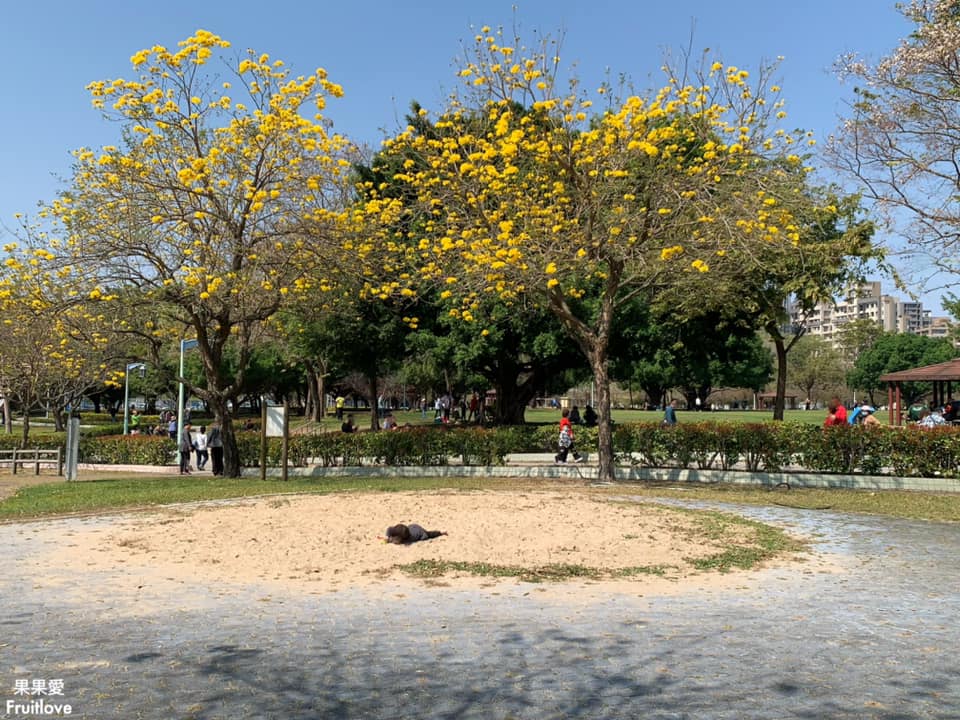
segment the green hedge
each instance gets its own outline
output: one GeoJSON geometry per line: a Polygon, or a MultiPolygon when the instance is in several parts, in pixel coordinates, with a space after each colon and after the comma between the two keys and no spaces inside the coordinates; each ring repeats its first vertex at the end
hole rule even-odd
{"type": "MultiPolygon", "coordinates": [[[[898,476],[960,477],[960,429],[945,427],[932,429],[844,426],[823,428],[811,425],[776,423],[739,424],[707,423],[685,423],[669,427],[654,423],[623,424],[614,426],[614,446],[618,463],[650,467],[666,467],[728,470],[736,466],[753,471],[778,472],[784,470],[853,474],[880,474],[888,472],[898,476]]],[[[554,425],[487,428],[414,427],[391,432],[325,433],[291,436],[289,443],[289,463],[292,467],[376,464],[404,466],[439,466],[454,462],[478,466],[504,464],[507,453],[556,452],[557,430],[554,425]]],[[[137,464],[166,465],[176,461],[176,445],[167,438],[143,435],[100,435],[84,429],[80,446],[81,461],[109,464],[137,464]]],[[[255,431],[237,433],[241,465],[259,467],[260,437],[255,431]]],[[[576,428],[576,446],[587,452],[596,449],[597,428],[576,428]]],[[[30,447],[51,448],[64,445],[63,434],[44,434],[30,439],[30,447]]],[[[278,466],[281,458],[281,439],[268,439],[267,466],[278,466]]],[[[0,435],[0,449],[19,447],[19,435],[0,435]]]]}
{"type": "MultiPolygon", "coordinates": [[[[65,433],[54,433],[41,433],[31,434],[27,442],[27,448],[54,449],[65,446],[65,433]]],[[[22,436],[19,428],[14,428],[13,434],[0,434],[0,449],[6,450],[17,449],[22,446],[21,440],[22,436]]]]}
{"type": "Polygon", "coordinates": [[[157,465],[167,465],[175,462],[177,455],[175,443],[168,438],[160,436],[138,435],[122,435],[101,436],[83,434],[78,448],[80,462],[108,464],[157,465]]]}
{"type": "Polygon", "coordinates": [[[620,461],[648,467],[670,467],[712,469],[729,469],[738,463],[749,471],[779,472],[786,469],[827,473],[860,474],[881,474],[887,471],[897,476],[960,477],[960,428],[944,427],[933,429],[849,426],[818,427],[814,425],[777,423],[740,424],[712,423],[683,424],[670,427],[642,423],[615,427],[614,445],[620,461]]]}
{"type": "MultiPolygon", "coordinates": [[[[475,428],[453,429],[442,427],[415,427],[389,432],[326,433],[290,436],[288,448],[288,463],[293,466],[305,466],[314,462],[323,466],[344,465],[357,466],[365,463],[410,466],[444,466],[453,458],[467,465],[503,465],[507,452],[517,452],[515,442],[530,443],[529,438],[521,431],[526,428],[508,428],[489,430],[475,428]]],[[[237,433],[241,464],[250,467],[259,466],[260,444],[259,434],[252,432],[237,433]]],[[[279,465],[283,445],[280,438],[269,438],[267,446],[267,466],[279,465]]]]}

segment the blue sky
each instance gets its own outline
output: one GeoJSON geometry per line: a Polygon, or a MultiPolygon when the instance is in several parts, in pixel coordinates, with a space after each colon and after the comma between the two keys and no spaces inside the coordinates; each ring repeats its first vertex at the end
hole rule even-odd
{"type": "MultiPolygon", "coordinates": [[[[357,141],[375,145],[399,126],[412,99],[434,110],[456,84],[454,63],[463,41],[471,42],[474,27],[519,24],[523,33],[563,34],[562,59],[577,64],[577,74],[591,87],[603,81],[606,70],[631,76],[639,88],[661,85],[659,70],[665,50],[680,50],[692,42],[696,51],[709,47],[730,64],[753,70],[761,61],[783,56],[780,75],[791,127],[804,127],[821,140],[831,133],[850,93],[831,72],[835,58],[853,50],[872,60],[888,53],[910,29],[890,0],[808,0],[804,3],[763,0],[674,0],[665,3],[646,0],[491,0],[467,2],[448,0],[270,3],[235,0],[169,0],[160,4],[113,0],[37,0],[5,4],[0,22],[0,44],[7,58],[0,68],[3,91],[0,114],[0,226],[12,226],[14,212],[33,213],[38,202],[52,199],[69,171],[72,148],[115,143],[118,138],[118,126],[104,121],[92,107],[84,85],[94,80],[133,75],[128,58],[138,50],[160,43],[171,48],[199,27],[221,35],[238,50],[253,49],[283,60],[296,75],[325,66],[332,80],[344,86],[345,97],[331,102],[326,112],[338,131],[357,141]]],[[[939,294],[923,294],[926,305],[940,315],[939,294]]]]}

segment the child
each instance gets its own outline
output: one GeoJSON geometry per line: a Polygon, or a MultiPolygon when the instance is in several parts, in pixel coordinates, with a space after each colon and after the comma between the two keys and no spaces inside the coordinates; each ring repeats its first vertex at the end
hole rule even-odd
{"type": "Polygon", "coordinates": [[[441,531],[428,531],[416,524],[404,525],[403,523],[388,527],[386,534],[386,539],[388,543],[395,544],[408,544],[414,542],[435,538],[448,533],[441,531]]]}
{"type": "Polygon", "coordinates": [[[559,447],[559,453],[555,456],[555,460],[558,464],[567,462],[568,453],[572,451],[575,462],[581,462],[585,459],[578,453],[574,447],[574,438],[569,409],[563,409],[560,424],[560,432],[558,441],[559,447]]]}

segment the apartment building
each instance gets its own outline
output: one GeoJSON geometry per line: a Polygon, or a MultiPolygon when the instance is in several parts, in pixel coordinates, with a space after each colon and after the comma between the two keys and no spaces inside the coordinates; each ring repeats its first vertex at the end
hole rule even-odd
{"type": "Polygon", "coordinates": [[[931,311],[924,308],[921,302],[903,300],[897,297],[883,294],[881,282],[873,281],[861,285],[859,289],[847,297],[838,299],[835,304],[821,303],[804,319],[794,304],[788,308],[792,324],[797,325],[804,323],[809,334],[820,336],[836,345],[839,343],[839,333],[844,324],[853,320],[866,319],[874,321],[887,332],[908,333],[938,337],[948,337],[953,324],[948,317],[934,317],[931,311]]]}

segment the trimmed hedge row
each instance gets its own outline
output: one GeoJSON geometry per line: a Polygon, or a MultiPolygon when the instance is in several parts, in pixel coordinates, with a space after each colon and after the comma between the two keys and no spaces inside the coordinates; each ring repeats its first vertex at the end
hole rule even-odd
{"type": "MultiPolygon", "coordinates": [[[[646,466],[729,470],[735,467],[754,471],[777,472],[789,470],[852,474],[890,474],[907,477],[960,477],[960,430],[948,427],[930,429],[844,426],[823,428],[814,425],[774,423],[739,424],[708,422],[667,427],[649,422],[614,426],[614,446],[618,463],[646,466]]],[[[479,466],[503,464],[508,453],[556,452],[557,428],[551,426],[513,426],[490,429],[474,428],[415,427],[393,432],[323,433],[290,437],[288,461],[293,467],[376,464],[407,466],[438,466],[454,462],[479,466]]],[[[81,461],[94,463],[166,465],[176,461],[176,446],[167,437],[113,435],[100,437],[84,432],[80,446],[81,461]]],[[[257,432],[237,433],[241,465],[251,467],[259,466],[260,438],[257,432]]],[[[576,428],[577,448],[596,450],[597,428],[576,428]]],[[[267,466],[280,465],[281,439],[268,439],[267,466]]],[[[30,446],[51,449],[63,444],[63,435],[42,435],[30,446]]],[[[0,435],[0,448],[17,447],[19,437],[0,435]]]]}
{"type": "MultiPolygon", "coordinates": [[[[931,429],[841,426],[825,428],[803,424],[764,423],[748,424],[712,423],[685,424],[668,427],[647,422],[614,426],[614,446],[618,462],[649,467],[669,467],[730,470],[736,467],[753,471],[776,472],[788,470],[851,474],[890,474],[906,477],[960,477],[960,430],[947,427],[931,429]]],[[[396,432],[343,434],[331,433],[291,437],[289,447],[289,462],[293,467],[316,463],[324,466],[374,464],[403,465],[446,465],[452,457],[467,465],[503,464],[507,453],[556,452],[557,430],[552,426],[514,426],[491,429],[414,428],[396,432]]],[[[246,466],[259,466],[259,437],[253,433],[240,434],[241,462],[246,466]]],[[[577,448],[596,450],[597,428],[577,428],[577,448]]],[[[279,438],[269,440],[267,465],[279,465],[281,449],[279,438]]]]}
{"type": "Polygon", "coordinates": [[[89,463],[143,465],[167,465],[175,462],[177,456],[176,445],[171,439],[160,436],[138,435],[120,435],[82,437],[79,447],[79,461],[89,463]]]}
{"type": "Polygon", "coordinates": [[[737,466],[753,471],[777,472],[788,470],[851,474],[890,474],[906,477],[960,477],[960,430],[949,427],[931,429],[847,426],[818,427],[814,425],[774,423],[739,424],[701,423],[666,427],[649,424],[626,425],[615,428],[614,446],[621,460],[648,467],[671,467],[727,470],[737,466]]]}

